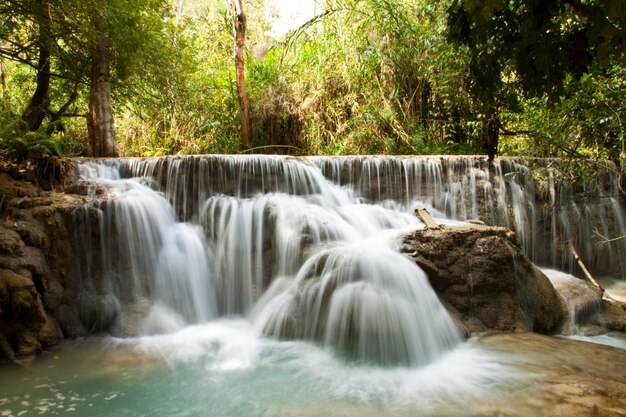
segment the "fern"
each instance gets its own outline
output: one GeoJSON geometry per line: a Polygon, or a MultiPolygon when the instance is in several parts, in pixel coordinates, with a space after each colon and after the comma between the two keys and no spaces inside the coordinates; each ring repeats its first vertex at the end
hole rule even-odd
{"type": "Polygon", "coordinates": [[[16,159],[23,160],[43,155],[52,156],[60,156],[66,153],[63,143],[41,130],[32,132],[28,130],[26,124],[20,119],[15,119],[7,123],[3,124],[3,128],[0,128],[0,148],[13,155],[16,159]]]}

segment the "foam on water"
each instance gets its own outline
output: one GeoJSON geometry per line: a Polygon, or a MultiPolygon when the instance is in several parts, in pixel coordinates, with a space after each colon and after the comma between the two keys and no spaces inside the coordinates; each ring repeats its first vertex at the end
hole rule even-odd
{"type": "Polygon", "coordinates": [[[301,390],[311,390],[312,395],[329,397],[338,402],[353,401],[372,405],[379,404],[391,407],[418,407],[423,410],[441,408],[479,398],[496,389],[511,389],[523,379],[523,374],[509,366],[511,358],[504,355],[486,351],[471,345],[463,345],[441,356],[437,360],[422,368],[387,368],[347,363],[339,358],[330,350],[314,344],[295,341],[289,342],[260,338],[254,328],[246,320],[221,320],[207,324],[188,327],[173,334],[144,337],[137,339],[118,339],[113,342],[137,349],[149,355],[157,354],[162,356],[170,366],[201,364],[209,379],[219,379],[219,375],[236,374],[262,378],[264,373],[278,369],[292,374],[291,378],[297,379],[301,390]]]}
{"type": "Polygon", "coordinates": [[[73,415],[89,417],[117,415],[148,416],[226,417],[241,416],[319,415],[326,408],[334,411],[336,415],[358,415],[364,412],[392,416],[403,410],[413,416],[464,415],[532,383],[532,376],[514,366],[510,355],[488,351],[472,344],[462,345],[440,356],[429,365],[419,368],[387,368],[347,362],[337,357],[334,351],[321,345],[302,341],[280,341],[261,337],[249,321],[242,319],[221,319],[204,324],[189,326],[170,334],[86,341],[68,345],[36,362],[28,373],[19,369],[7,370],[0,382],[0,410],[11,410],[11,415],[52,415],[69,412],[73,415]]]}
{"type": "MultiPolygon", "coordinates": [[[[234,170],[233,185],[228,194],[211,192],[210,179],[192,196],[181,194],[180,187],[189,188],[192,174],[180,169],[187,159],[172,162],[164,174],[154,174],[156,166],[149,162],[141,168],[138,160],[115,161],[107,168],[93,162],[83,163],[83,178],[100,183],[109,192],[109,198],[98,202],[102,214],[100,247],[103,254],[101,264],[114,284],[99,285],[109,289],[119,302],[122,318],[129,311],[138,312],[138,300],[149,300],[153,304],[140,327],[145,333],[166,332],[180,329],[182,323],[203,323],[221,316],[246,315],[265,335],[285,339],[302,338],[323,343],[355,359],[379,364],[424,365],[461,342],[458,332],[418,266],[396,251],[401,234],[423,226],[405,207],[388,200],[378,204],[366,204],[349,189],[326,180],[318,166],[293,159],[247,158],[232,160],[227,167],[234,170]],[[129,172],[143,176],[122,179],[129,172]],[[189,221],[180,221],[179,215],[185,216],[189,221]]],[[[222,182],[218,182],[223,192],[229,188],[222,182]]]]}

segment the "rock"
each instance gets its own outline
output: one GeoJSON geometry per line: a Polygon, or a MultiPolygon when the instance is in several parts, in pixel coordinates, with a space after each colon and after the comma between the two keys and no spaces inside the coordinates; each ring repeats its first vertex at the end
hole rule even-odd
{"type": "Polygon", "coordinates": [[[67,304],[63,303],[55,312],[55,316],[62,331],[63,336],[67,338],[74,338],[87,335],[87,333],[80,320],[78,310],[74,304],[67,304]]]}
{"type": "Polygon", "coordinates": [[[596,325],[610,331],[626,331],[626,305],[616,300],[608,298],[602,299],[601,308],[588,318],[589,323],[596,325]]]}
{"type": "Polygon", "coordinates": [[[515,334],[495,334],[469,341],[490,350],[513,356],[524,369],[535,372],[539,379],[536,383],[518,392],[504,403],[496,407],[498,411],[488,415],[519,417],[526,416],[551,416],[558,417],[581,416],[591,416],[616,417],[623,416],[626,406],[626,355],[622,349],[582,341],[543,336],[531,333],[519,333],[515,334]]]}
{"type": "Polygon", "coordinates": [[[570,320],[562,327],[561,334],[571,334],[576,333],[586,335],[597,335],[612,331],[624,331],[626,327],[626,304],[605,295],[601,289],[586,280],[577,278],[569,274],[553,270],[544,270],[560,296],[567,305],[570,320]]]}
{"type": "Polygon", "coordinates": [[[433,288],[454,316],[461,316],[465,328],[471,335],[488,331],[534,331],[542,333],[554,333],[567,315],[565,306],[547,277],[531,263],[523,253],[512,232],[504,228],[472,224],[465,226],[443,226],[439,229],[418,230],[404,238],[402,251],[409,254],[426,273],[433,288]]]}
{"type": "Polygon", "coordinates": [[[21,250],[24,245],[18,233],[12,230],[4,227],[0,229],[0,253],[8,255],[19,256],[21,250]]]}
{"type": "Polygon", "coordinates": [[[26,357],[35,355],[41,348],[41,344],[31,330],[25,329],[17,334],[15,338],[16,340],[16,346],[15,353],[16,357],[26,357]]]}
{"type": "Polygon", "coordinates": [[[85,327],[93,331],[98,332],[107,331],[114,322],[120,310],[120,302],[111,294],[105,295],[101,295],[94,293],[85,293],[79,296],[78,300],[76,300],[81,321],[85,327]]]}
{"type": "Polygon", "coordinates": [[[588,316],[599,309],[602,301],[602,292],[599,288],[584,280],[575,277],[569,274],[563,273],[558,271],[546,270],[545,272],[558,293],[565,302],[570,312],[570,316],[577,322],[584,320],[584,316],[588,316]]]}
{"type": "Polygon", "coordinates": [[[4,318],[11,320],[17,320],[30,328],[37,330],[45,323],[45,313],[38,293],[32,281],[28,278],[5,269],[0,269],[0,304],[4,318]]]}
{"type": "Polygon", "coordinates": [[[37,334],[37,338],[40,343],[42,348],[47,348],[55,346],[60,343],[63,337],[60,327],[56,320],[51,316],[47,313],[45,323],[37,334]]]}
{"type": "Polygon", "coordinates": [[[4,199],[6,201],[17,198],[38,195],[38,190],[32,183],[19,180],[15,180],[8,174],[4,172],[0,172],[0,194],[4,199]]]}
{"type": "Polygon", "coordinates": [[[41,344],[37,336],[46,325],[47,319],[40,297],[34,284],[30,278],[5,269],[0,269],[0,351],[5,359],[13,360],[14,358],[33,355],[40,349],[41,344]]]}
{"type": "Polygon", "coordinates": [[[13,361],[15,358],[15,353],[12,346],[10,344],[3,333],[0,333],[0,359],[4,359],[6,360],[13,361]]]}
{"type": "MultiPolygon", "coordinates": [[[[75,337],[87,334],[87,330],[81,321],[76,303],[79,298],[83,279],[77,268],[78,249],[82,250],[75,238],[76,217],[89,224],[84,228],[98,232],[98,217],[85,208],[85,197],[58,192],[59,186],[69,190],[78,179],[78,171],[74,162],[67,160],[48,161],[47,167],[53,169],[49,173],[48,191],[41,190],[42,183],[33,184],[28,180],[35,177],[28,170],[0,165],[0,286],[0,356],[10,360],[32,355],[41,350],[56,344],[64,337],[75,337]]],[[[90,321],[102,322],[103,318],[93,317],[90,321]]]]}
{"type": "Polygon", "coordinates": [[[122,314],[117,315],[115,322],[111,327],[110,331],[112,335],[119,337],[134,337],[140,335],[142,332],[142,325],[144,321],[148,316],[153,305],[151,301],[146,298],[137,298],[134,302],[130,304],[122,314]]]}
{"type": "Polygon", "coordinates": [[[33,227],[36,223],[32,221],[32,218],[27,220],[20,220],[16,221],[13,225],[14,229],[19,235],[24,243],[28,246],[39,248],[44,248],[48,247],[49,242],[48,237],[44,232],[43,228],[39,227],[33,227]]]}

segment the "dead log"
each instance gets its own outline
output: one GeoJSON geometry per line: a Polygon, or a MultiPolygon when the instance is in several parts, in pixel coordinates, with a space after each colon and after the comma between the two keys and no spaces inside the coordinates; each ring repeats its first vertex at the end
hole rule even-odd
{"type": "Polygon", "coordinates": [[[415,211],[416,216],[424,223],[426,229],[440,229],[440,225],[435,221],[427,210],[426,208],[416,208],[415,211]]]}
{"type": "Polygon", "coordinates": [[[589,281],[604,293],[605,291],[603,287],[595,280],[589,271],[584,264],[578,253],[571,242],[570,243],[570,250],[574,258],[577,262],[578,264],[581,268],[584,274],[589,281]]]}

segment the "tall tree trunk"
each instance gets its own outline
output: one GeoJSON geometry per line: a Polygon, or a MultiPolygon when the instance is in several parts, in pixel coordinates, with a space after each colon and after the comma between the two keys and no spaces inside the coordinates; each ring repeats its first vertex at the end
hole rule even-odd
{"type": "Polygon", "coordinates": [[[428,129],[430,121],[430,106],[431,90],[431,86],[428,81],[424,81],[420,83],[421,85],[420,110],[421,124],[424,129],[428,129]]]}
{"type": "MultiPolygon", "coordinates": [[[[2,111],[6,110],[5,104],[6,84],[5,70],[3,57],[2,59],[0,56],[0,108],[2,111]]],[[[1,40],[0,42],[0,48],[2,45],[1,40]]]]}
{"type": "Polygon", "coordinates": [[[50,105],[49,92],[51,69],[51,57],[52,41],[50,26],[50,13],[48,0],[38,0],[35,4],[34,15],[39,27],[39,34],[37,44],[39,50],[39,54],[36,78],[36,89],[27,107],[22,114],[22,118],[28,126],[29,130],[34,131],[40,128],[50,105]]]}
{"type": "Polygon", "coordinates": [[[483,146],[484,150],[487,152],[488,156],[489,163],[493,162],[497,153],[499,144],[500,123],[499,122],[497,111],[493,110],[495,111],[488,113],[490,114],[488,118],[483,146]]]}
{"type": "Polygon", "coordinates": [[[243,7],[242,0],[231,0],[232,19],[234,32],[234,54],[236,69],[237,87],[240,112],[241,133],[244,146],[248,149],[252,147],[252,143],[250,113],[246,89],[244,61],[246,28],[246,19],[243,7]]]}
{"type": "Polygon", "coordinates": [[[107,10],[106,0],[99,0],[100,16],[95,12],[94,20],[95,34],[96,34],[92,48],[92,67],[91,71],[89,105],[87,117],[87,122],[90,150],[90,155],[96,157],[110,157],[116,155],[115,146],[115,140],[114,121],[112,111],[110,87],[111,82],[110,75],[110,42],[108,34],[99,18],[106,18],[107,10]]]}

